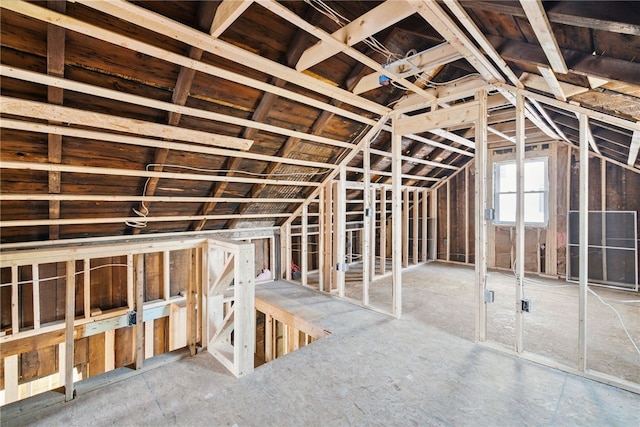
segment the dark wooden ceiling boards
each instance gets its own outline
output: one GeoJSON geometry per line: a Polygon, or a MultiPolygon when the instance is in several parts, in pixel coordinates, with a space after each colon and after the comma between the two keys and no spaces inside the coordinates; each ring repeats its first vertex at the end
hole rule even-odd
{"type": "MultiPolygon", "coordinates": [[[[209,150],[211,141],[187,142],[130,131],[130,121],[119,130],[105,129],[97,115],[75,124],[70,120],[52,123],[2,108],[2,119],[65,128],[56,130],[14,129],[2,124],[2,161],[44,166],[40,168],[3,168],[0,178],[1,193],[56,197],[0,201],[1,222],[42,220],[26,226],[2,227],[2,243],[114,235],[220,229],[253,222],[280,224],[350,152],[371,125],[410,90],[392,85],[379,87],[352,98],[348,94],[363,76],[377,71],[353,57],[362,53],[379,65],[392,61],[361,41],[287,80],[303,52],[318,42],[318,37],[265,7],[268,3],[252,2],[217,36],[224,47],[212,48],[172,34],[184,28],[208,38],[216,12],[229,10],[230,2],[204,1],[158,1],[112,2],[116,6],[125,5],[131,16],[116,16],[84,2],[45,1],[27,4],[45,12],[55,12],[93,26],[85,31],[67,29],[12,10],[4,3],[0,16],[2,77],[0,88],[3,97],[31,101],[126,119],[254,141],[247,152],[209,150]],[[64,223],[79,218],[131,218],[146,207],[149,217],[180,217],[171,221],[149,221],[144,228],[132,228],[123,222],[64,223]],[[11,77],[9,68],[64,78],[73,88],[62,89],[29,79],[11,77]],[[76,82],[114,91],[111,97],[73,86],[76,82]],[[162,108],[151,102],[117,99],[119,93],[165,103],[162,108]],[[133,21],[149,11],[157,17],[146,26],[133,21]],[[97,29],[129,38],[117,45],[97,29]],[[161,19],[167,19],[165,33],[153,28],[161,19]],[[247,52],[244,58],[229,54],[232,48],[247,52]],[[191,201],[172,202],[171,197],[198,197],[191,201]],[[304,185],[283,185],[283,181],[309,182],[304,185]],[[199,179],[184,179],[176,174],[198,175],[199,179]],[[133,42],[145,42],[150,48],[138,49],[133,42]],[[145,140],[122,141],[121,135],[145,140]],[[89,168],[110,168],[107,174],[89,168]],[[260,203],[259,198],[284,199],[260,203]],[[256,67],[256,55],[266,62],[256,67]],[[222,72],[232,72],[237,78],[227,78],[222,72]],[[152,55],[156,47],[167,52],[152,55]],[[95,133],[69,134],[69,130],[95,133]],[[205,71],[212,65],[220,72],[205,71]],[[178,63],[168,55],[180,55],[178,63]],[[67,196],[85,196],[70,201],[67,196]]],[[[570,72],[556,75],[557,80],[584,90],[567,98],[587,108],[634,122],[640,121],[640,10],[634,2],[582,2],[560,1],[543,3],[555,37],[570,72]]],[[[539,74],[550,63],[520,2],[459,0],[464,12],[517,77],[539,74]]],[[[427,179],[407,178],[403,184],[429,188],[473,159],[473,149],[459,142],[460,136],[473,143],[473,126],[451,126],[449,134],[422,133],[433,143],[403,138],[403,155],[417,159],[404,165],[403,173],[427,179]]],[[[445,43],[445,38],[417,12],[392,25],[375,28],[374,37],[398,58],[445,43]]],[[[629,161],[634,132],[594,119],[590,127],[602,155],[623,165],[629,161]]],[[[428,92],[477,71],[467,59],[460,59],[438,66],[422,79],[411,76],[407,80],[428,92]]],[[[341,26],[302,0],[279,3],[314,28],[333,34],[341,26]]],[[[490,111],[490,142],[505,141],[498,134],[514,137],[514,108],[506,102],[490,111]]],[[[557,106],[544,105],[544,111],[574,145],[579,143],[576,116],[557,106]]],[[[368,1],[326,1],[326,6],[354,22],[383,3],[368,1]]],[[[390,172],[390,157],[372,153],[371,171],[390,172]]],[[[389,152],[391,140],[386,130],[371,141],[371,149],[389,152]]],[[[548,86],[525,86],[525,90],[554,97],[548,86]]],[[[532,141],[546,136],[528,119],[532,141]]],[[[363,168],[363,153],[356,154],[347,167],[363,168]]],[[[438,4],[458,26],[464,26],[442,2],[438,4]]],[[[390,177],[373,173],[372,182],[390,182],[390,177]]],[[[470,94],[440,107],[473,100],[470,94]]],[[[463,31],[472,40],[476,37],[468,28],[463,31]]],[[[639,170],[638,160],[630,167],[639,170]]],[[[360,174],[348,172],[356,180],[360,174]]]]}

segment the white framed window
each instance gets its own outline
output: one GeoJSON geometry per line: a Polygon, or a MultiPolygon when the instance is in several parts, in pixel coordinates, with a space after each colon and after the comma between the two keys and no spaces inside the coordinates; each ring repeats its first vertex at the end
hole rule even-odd
{"type": "MultiPolygon", "coordinates": [[[[524,216],[525,224],[531,226],[546,226],[548,222],[548,157],[526,159],[524,163],[524,216]]],[[[512,161],[494,162],[494,195],[495,223],[501,225],[515,225],[516,217],[516,187],[517,183],[516,162],[512,161]]]]}

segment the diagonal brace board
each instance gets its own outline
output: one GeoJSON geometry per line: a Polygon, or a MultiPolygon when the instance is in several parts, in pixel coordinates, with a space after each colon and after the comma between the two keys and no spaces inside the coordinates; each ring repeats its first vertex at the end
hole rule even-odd
{"type": "MultiPolygon", "coordinates": [[[[332,37],[341,42],[351,46],[375,34],[414,13],[416,7],[404,1],[387,1],[361,16],[356,20],[341,28],[333,33],[332,37]]],[[[321,40],[302,54],[296,65],[296,70],[300,71],[305,70],[340,52],[335,45],[327,43],[321,40]]]]}

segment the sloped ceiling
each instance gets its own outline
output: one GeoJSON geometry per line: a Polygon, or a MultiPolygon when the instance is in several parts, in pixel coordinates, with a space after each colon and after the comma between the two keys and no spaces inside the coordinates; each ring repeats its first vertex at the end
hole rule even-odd
{"type": "MultiPolygon", "coordinates": [[[[487,83],[502,83],[560,100],[557,104],[542,104],[528,100],[527,141],[556,139],[578,145],[578,118],[562,103],[576,104],[623,120],[624,127],[596,118],[590,122],[594,152],[638,172],[640,132],[633,127],[640,119],[640,10],[634,2],[532,2],[539,10],[518,2],[456,1],[337,2],[333,1],[109,1],[82,0],[37,2],[10,1],[1,3],[2,176],[1,201],[2,243],[146,233],[194,231],[280,224],[344,163],[352,180],[359,179],[356,169],[362,167],[362,153],[354,150],[363,139],[370,140],[372,181],[382,183],[390,180],[390,129],[373,127],[391,111],[401,109],[408,114],[423,112],[430,102],[444,109],[471,100],[475,89],[489,87],[489,143],[504,143],[515,136],[513,105],[487,83]],[[380,86],[380,73],[395,80],[380,86]]],[[[453,126],[402,139],[404,186],[432,187],[474,158],[473,127],[453,126]]]]}

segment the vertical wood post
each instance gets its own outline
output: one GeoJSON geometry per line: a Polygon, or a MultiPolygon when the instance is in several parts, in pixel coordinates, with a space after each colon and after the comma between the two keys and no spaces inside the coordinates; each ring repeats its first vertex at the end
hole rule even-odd
{"type": "MultiPolygon", "coordinates": [[[[410,208],[409,189],[404,187],[403,194],[403,202],[401,206],[402,212],[402,232],[401,236],[402,244],[402,267],[407,268],[409,263],[409,214],[410,208]]],[[[394,234],[394,240],[396,237],[394,234]]]]}
{"type": "Polygon", "coordinates": [[[587,305],[588,283],[588,238],[589,234],[588,223],[589,206],[588,205],[589,177],[588,134],[589,128],[588,119],[585,114],[581,113],[579,115],[580,146],[579,155],[580,160],[579,181],[579,338],[578,369],[583,372],[587,370],[587,305]]]}
{"type": "Polygon", "coordinates": [[[413,189],[413,219],[412,223],[413,227],[413,232],[412,251],[413,249],[412,259],[413,265],[418,264],[419,260],[419,256],[418,252],[419,248],[419,193],[418,189],[413,189]]]}
{"type": "Polygon", "coordinates": [[[12,334],[16,334],[20,332],[19,311],[19,287],[18,283],[19,279],[18,274],[18,265],[12,265],[11,268],[11,316],[12,334]]]}
{"type": "Polygon", "coordinates": [[[336,186],[335,205],[335,214],[334,218],[335,226],[334,242],[335,258],[335,267],[340,266],[340,269],[334,268],[337,289],[340,297],[345,297],[345,275],[344,266],[346,258],[346,169],[345,164],[340,166],[339,180],[336,186]]]}
{"type": "Polygon", "coordinates": [[[137,254],[134,256],[135,274],[135,300],[136,322],[134,327],[135,337],[135,369],[139,369],[142,368],[144,359],[144,323],[143,314],[145,270],[144,267],[144,254],[137,254]]]}
{"type": "Polygon", "coordinates": [[[74,333],[75,311],[75,260],[66,261],[66,291],[65,314],[65,382],[65,401],[69,401],[74,398],[73,373],[74,369],[74,333]]]}
{"type": "Polygon", "coordinates": [[[166,302],[170,299],[170,251],[163,251],[163,298],[166,302]]]}
{"type": "Polygon", "coordinates": [[[438,234],[438,226],[437,222],[438,218],[438,189],[435,189],[430,192],[430,197],[431,225],[430,231],[431,243],[431,247],[430,251],[432,260],[437,260],[438,258],[437,250],[438,234]]]}
{"type": "Polygon", "coordinates": [[[422,220],[421,225],[422,229],[421,252],[421,262],[426,263],[428,259],[428,202],[428,190],[422,190],[422,220]]]}
{"type": "Polygon", "coordinates": [[[371,273],[372,267],[371,262],[372,234],[371,229],[372,221],[375,225],[375,201],[372,201],[371,192],[370,149],[370,143],[366,142],[363,152],[364,183],[363,196],[363,236],[362,245],[363,243],[362,259],[363,277],[362,282],[363,286],[362,291],[362,301],[364,305],[369,305],[369,288],[371,277],[371,273]],[[371,212],[371,216],[367,216],[367,210],[371,212]]]}
{"type": "MultiPolygon", "coordinates": [[[[197,334],[196,297],[197,267],[197,253],[196,249],[190,249],[190,264],[188,274],[186,299],[187,317],[187,344],[191,357],[196,355],[197,334]]],[[[253,265],[250,272],[253,274],[253,265]]]]}
{"type": "Polygon", "coordinates": [[[519,91],[516,95],[516,174],[517,178],[516,185],[516,225],[515,229],[516,237],[515,257],[516,263],[515,267],[516,283],[515,312],[515,331],[516,335],[515,350],[518,354],[523,352],[523,314],[521,302],[523,298],[524,284],[525,238],[524,203],[524,190],[525,136],[524,97],[519,91]]]}
{"type": "Polygon", "coordinates": [[[301,280],[303,286],[307,286],[308,282],[308,236],[308,205],[304,205],[302,210],[302,214],[301,235],[301,248],[300,252],[301,260],[300,259],[301,265],[301,280]]]}
{"type": "Polygon", "coordinates": [[[402,244],[401,239],[403,234],[402,225],[402,159],[401,157],[402,135],[397,132],[396,127],[396,119],[394,116],[393,121],[392,144],[392,160],[391,164],[392,176],[392,278],[392,312],[397,318],[401,317],[402,311],[402,244]]]}
{"type": "Polygon", "coordinates": [[[90,259],[83,259],[83,272],[84,270],[83,279],[83,287],[84,293],[83,291],[84,297],[83,301],[84,311],[84,317],[89,319],[91,310],[90,283],[90,259]]]}
{"type": "Polygon", "coordinates": [[[134,297],[135,289],[134,277],[135,271],[133,254],[129,253],[127,256],[127,303],[129,311],[133,311],[135,302],[134,297]]]}
{"type": "Polygon", "coordinates": [[[380,254],[379,259],[379,274],[383,276],[386,272],[387,230],[387,188],[383,184],[380,188],[380,235],[379,250],[380,254]]]}
{"type": "Polygon", "coordinates": [[[478,117],[475,127],[476,131],[475,140],[476,145],[475,156],[476,167],[475,184],[475,232],[476,236],[475,245],[475,279],[476,317],[475,340],[481,342],[486,340],[487,307],[484,298],[486,287],[487,263],[487,222],[484,215],[487,202],[487,190],[486,186],[487,176],[487,94],[486,89],[476,92],[476,98],[479,102],[478,117]]]}
{"type": "Polygon", "coordinates": [[[32,267],[33,291],[33,307],[34,325],[34,329],[40,328],[41,319],[40,312],[40,295],[39,272],[39,264],[33,264],[32,267]]]}

